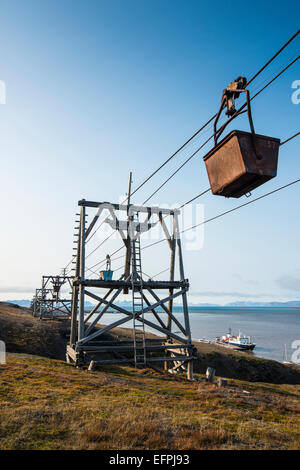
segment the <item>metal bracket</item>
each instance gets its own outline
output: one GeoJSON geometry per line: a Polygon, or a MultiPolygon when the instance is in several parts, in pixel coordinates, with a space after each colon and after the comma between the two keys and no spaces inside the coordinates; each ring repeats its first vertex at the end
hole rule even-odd
{"type": "Polygon", "coordinates": [[[222,103],[224,98],[224,108],[226,105],[227,109],[225,113],[228,117],[233,116],[236,112],[235,103],[235,99],[239,97],[241,91],[244,91],[247,83],[247,81],[245,77],[238,77],[238,78],[229,84],[227,88],[223,90],[222,101],[221,99],[222,103]]]}
{"type": "Polygon", "coordinates": [[[253,149],[257,159],[261,159],[262,158],[258,151],[257,140],[255,136],[255,133],[252,116],[250,100],[250,94],[248,89],[246,89],[247,81],[246,77],[238,77],[235,81],[231,82],[228,86],[223,92],[221,101],[221,105],[214,122],[214,142],[216,147],[219,138],[222,133],[227,125],[237,116],[242,113],[247,112],[248,116],[249,123],[252,136],[253,149]],[[242,92],[246,93],[246,100],[247,110],[238,112],[235,107],[235,99],[239,97],[242,92]],[[227,122],[225,122],[217,131],[217,123],[219,119],[222,112],[227,106],[225,113],[229,118],[227,122]]]}

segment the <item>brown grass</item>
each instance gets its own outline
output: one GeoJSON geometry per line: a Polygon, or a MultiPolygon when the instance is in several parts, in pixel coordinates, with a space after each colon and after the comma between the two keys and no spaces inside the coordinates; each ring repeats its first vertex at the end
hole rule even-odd
{"type": "Polygon", "coordinates": [[[300,425],[300,412],[299,405],[300,387],[292,385],[273,385],[230,380],[227,387],[220,389],[203,381],[203,376],[198,376],[198,382],[189,382],[179,377],[162,376],[148,370],[137,370],[127,367],[104,368],[94,372],[82,371],[60,361],[38,357],[14,354],[8,357],[8,364],[0,367],[0,449],[7,449],[254,449],[299,449],[300,425]],[[245,395],[244,390],[251,392],[245,395]]]}
{"type": "MultiPolygon", "coordinates": [[[[66,338],[69,326],[59,322],[40,322],[32,317],[26,309],[18,309],[1,304],[0,309],[0,330],[10,352],[7,365],[0,367],[0,449],[196,449],[299,449],[300,426],[299,385],[277,385],[260,382],[265,377],[267,383],[275,374],[279,382],[285,379],[298,382],[297,370],[291,371],[280,364],[248,357],[242,354],[221,353],[212,345],[201,345],[200,358],[195,367],[199,371],[205,370],[206,362],[216,366],[218,373],[228,377],[244,377],[252,381],[257,377],[259,384],[230,379],[227,387],[220,389],[213,385],[205,382],[202,375],[196,374],[198,382],[189,382],[177,376],[163,376],[149,370],[136,370],[129,367],[109,367],[93,372],[78,369],[59,360],[40,357],[64,358],[66,338]],[[15,353],[31,353],[36,355],[19,354],[15,353]]],[[[114,333],[124,337],[132,331],[119,329],[114,333]]]]}

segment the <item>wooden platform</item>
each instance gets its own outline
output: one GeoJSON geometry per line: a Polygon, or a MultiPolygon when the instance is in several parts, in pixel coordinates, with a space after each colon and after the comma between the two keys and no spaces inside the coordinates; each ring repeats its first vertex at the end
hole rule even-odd
{"type": "MultiPolygon", "coordinates": [[[[114,280],[109,280],[111,281],[96,279],[83,279],[85,280],[74,279],[73,284],[75,286],[83,285],[87,287],[94,287],[112,289],[126,288],[131,289],[132,287],[132,281],[114,280]]],[[[183,281],[143,281],[143,288],[158,289],[172,289],[189,288],[189,283],[187,279],[183,281]]]]}

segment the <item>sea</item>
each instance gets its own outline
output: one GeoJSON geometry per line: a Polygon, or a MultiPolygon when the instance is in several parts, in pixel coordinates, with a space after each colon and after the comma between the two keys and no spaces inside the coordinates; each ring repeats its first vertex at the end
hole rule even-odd
{"type": "MultiPolygon", "coordinates": [[[[300,351],[300,308],[276,308],[272,307],[256,308],[226,307],[212,307],[198,308],[192,307],[189,312],[192,337],[195,343],[200,339],[213,340],[218,336],[225,335],[231,327],[232,334],[238,334],[240,330],[241,333],[251,337],[256,346],[252,354],[259,357],[275,360],[281,362],[285,359],[285,344],[287,352],[287,360],[295,359],[300,362],[300,353],[295,350],[300,351]]],[[[107,324],[125,317],[121,314],[117,313],[106,313],[101,322],[107,324]]],[[[183,312],[177,309],[174,313],[179,321],[183,322],[183,312]]],[[[144,317],[155,323],[157,323],[151,313],[147,313],[144,317]]],[[[132,320],[119,327],[132,328],[132,320]]],[[[165,320],[165,313],[160,313],[162,320],[165,320]]],[[[149,328],[146,330],[159,334],[149,328]]]]}

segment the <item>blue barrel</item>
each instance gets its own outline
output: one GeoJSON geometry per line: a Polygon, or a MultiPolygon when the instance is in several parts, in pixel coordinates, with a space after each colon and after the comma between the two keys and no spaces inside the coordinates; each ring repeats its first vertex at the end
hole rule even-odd
{"type": "Polygon", "coordinates": [[[104,270],[100,272],[100,279],[102,279],[107,281],[112,280],[113,272],[114,271],[108,270],[104,270]]]}

